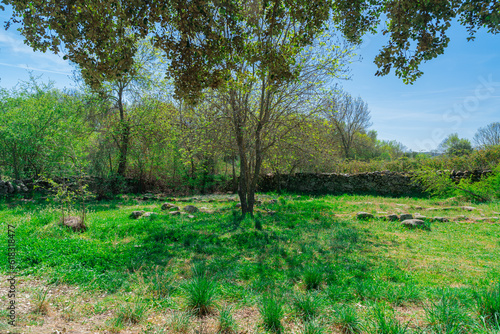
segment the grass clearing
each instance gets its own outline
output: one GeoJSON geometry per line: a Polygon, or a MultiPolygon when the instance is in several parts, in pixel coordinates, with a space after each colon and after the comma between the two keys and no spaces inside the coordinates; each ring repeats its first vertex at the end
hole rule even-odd
{"type": "MultiPolygon", "coordinates": [[[[58,213],[48,203],[0,202],[0,242],[7,244],[7,224],[16,225],[16,259],[19,273],[18,326],[33,333],[52,333],[60,323],[81,333],[103,330],[128,333],[191,333],[202,328],[216,332],[246,331],[252,333],[272,328],[286,332],[362,333],[371,331],[384,318],[388,327],[408,324],[407,332],[429,331],[460,323],[471,331],[494,330],[500,274],[500,224],[497,218],[500,207],[498,203],[478,204],[444,200],[347,195],[339,196],[305,196],[261,194],[256,216],[262,224],[262,230],[256,230],[252,219],[239,219],[235,196],[202,196],[175,204],[181,207],[192,204],[201,209],[191,219],[186,215],[173,216],[161,210],[162,201],[125,199],[90,204],[87,232],[75,233],[58,225],[58,213]],[[431,226],[431,230],[405,229],[400,223],[377,218],[390,213],[422,214],[431,226]],[[152,211],[158,215],[137,219],[129,218],[130,213],[137,210],[152,211]],[[375,219],[358,220],[355,215],[359,210],[375,214],[375,219]],[[275,300],[282,308],[264,306],[263,300],[275,300]],[[449,222],[434,222],[433,217],[447,217],[449,222]],[[374,310],[381,304],[385,305],[383,316],[374,310]],[[38,302],[45,311],[32,312],[38,302]],[[445,287],[452,291],[443,296],[445,287]],[[45,291],[44,299],[36,294],[45,291]],[[262,326],[266,321],[275,325],[262,326]],[[279,300],[265,297],[280,296],[279,300]]],[[[6,328],[7,314],[0,313],[0,328],[6,328]]],[[[5,256],[0,262],[2,273],[7,275],[7,264],[5,256]]],[[[7,293],[3,288],[2,301],[7,302],[7,293]]]]}

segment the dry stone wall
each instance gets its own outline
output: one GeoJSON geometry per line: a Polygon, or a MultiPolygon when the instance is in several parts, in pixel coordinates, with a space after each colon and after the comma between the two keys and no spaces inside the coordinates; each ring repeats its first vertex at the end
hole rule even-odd
{"type": "Polygon", "coordinates": [[[411,175],[394,172],[367,172],[369,173],[349,174],[333,174],[298,173],[291,175],[268,174],[262,177],[259,183],[259,190],[264,192],[282,190],[293,192],[317,194],[363,193],[371,193],[383,195],[395,195],[397,196],[422,194],[423,190],[420,186],[415,184],[411,179],[411,175]]]}
{"type": "MultiPolygon", "coordinates": [[[[303,173],[298,173],[290,175],[268,174],[261,177],[259,184],[259,191],[285,191],[315,194],[339,194],[343,193],[356,194],[368,193],[373,194],[397,196],[407,196],[422,195],[424,191],[421,185],[412,181],[412,173],[403,173],[387,171],[372,172],[353,174],[339,174],[333,173],[329,174],[303,173]]],[[[474,181],[478,181],[482,177],[490,173],[492,171],[444,171],[450,174],[450,178],[457,182],[462,178],[470,178],[474,181]]]]}

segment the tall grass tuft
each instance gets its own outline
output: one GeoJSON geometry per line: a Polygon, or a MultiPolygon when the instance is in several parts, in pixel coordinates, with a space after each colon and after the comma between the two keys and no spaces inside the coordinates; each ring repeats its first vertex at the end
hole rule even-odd
{"type": "Polygon", "coordinates": [[[340,330],[344,334],[354,334],[361,333],[361,322],[358,316],[356,309],[352,306],[344,305],[336,310],[336,316],[335,323],[340,330]]]}
{"type": "Polygon", "coordinates": [[[116,314],[117,323],[130,324],[137,324],[141,322],[146,316],[149,309],[148,305],[142,302],[136,302],[132,304],[127,304],[123,306],[120,306],[116,314]]]}
{"type": "Polygon", "coordinates": [[[294,297],[293,301],[293,305],[296,312],[304,321],[309,321],[317,317],[321,313],[322,300],[316,296],[315,296],[310,293],[304,294],[298,294],[294,297]]]}
{"type": "Polygon", "coordinates": [[[469,326],[470,320],[465,309],[457,295],[448,289],[441,290],[439,300],[430,302],[430,306],[425,308],[425,310],[429,326],[435,333],[452,333],[456,334],[463,333],[468,333],[467,329],[469,326]]]}
{"type": "Polygon", "coordinates": [[[305,286],[307,290],[316,290],[320,289],[323,279],[323,273],[320,269],[316,267],[312,267],[305,270],[303,274],[303,279],[305,286]]]}
{"type": "Polygon", "coordinates": [[[500,327],[500,281],[498,284],[489,290],[480,291],[475,294],[477,305],[479,315],[486,325],[491,326],[500,327]]]}
{"type": "Polygon", "coordinates": [[[262,319],[265,330],[266,329],[280,334],[283,328],[281,322],[284,315],[283,305],[282,301],[273,296],[268,295],[263,298],[259,306],[259,309],[262,319]]]}
{"type": "Polygon", "coordinates": [[[311,320],[313,321],[309,321],[305,322],[304,327],[303,334],[323,334],[324,332],[324,328],[318,320],[311,320]]]}
{"type": "Polygon", "coordinates": [[[192,322],[192,314],[188,312],[178,312],[173,314],[173,316],[171,320],[170,319],[169,328],[175,333],[180,333],[184,334],[189,332],[189,327],[192,322]]]}
{"type": "Polygon", "coordinates": [[[206,277],[202,276],[197,276],[192,279],[186,284],[184,286],[184,290],[187,296],[187,305],[188,309],[194,313],[199,316],[203,316],[212,312],[215,305],[217,290],[215,283],[206,277]]]}
{"type": "Polygon", "coordinates": [[[217,333],[222,334],[232,334],[237,332],[237,326],[235,321],[232,315],[232,307],[228,306],[224,307],[219,308],[219,320],[218,318],[219,323],[217,333]]]}
{"type": "Polygon", "coordinates": [[[408,325],[410,324],[403,325],[395,318],[393,314],[388,314],[384,306],[377,304],[374,309],[374,314],[375,326],[373,333],[380,334],[403,334],[408,333],[408,325]]]}

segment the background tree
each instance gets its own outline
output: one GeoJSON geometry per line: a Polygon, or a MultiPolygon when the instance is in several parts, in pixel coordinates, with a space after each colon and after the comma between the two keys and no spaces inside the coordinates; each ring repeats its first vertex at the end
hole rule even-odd
{"type": "Polygon", "coordinates": [[[84,112],[82,103],[77,97],[54,89],[51,83],[47,84],[38,81],[35,77],[31,77],[30,82],[25,82],[10,91],[4,89],[0,90],[0,164],[2,168],[2,174],[16,179],[27,178],[35,178],[42,173],[50,173],[57,169],[63,159],[68,158],[68,147],[72,146],[80,150],[85,150],[79,146],[87,145],[86,137],[92,132],[86,125],[82,116],[84,112]]]}
{"type": "Polygon", "coordinates": [[[354,157],[353,147],[356,135],[366,133],[368,127],[371,126],[370,118],[370,114],[367,103],[363,101],[360,97],[354,98],[349,94],[345,92],[337,92],[332,97],[325,101],[323,108],[323,115],[330,123],[333,129],[332,133],[335,139],[339,140],[343,158],[349,159],[354,157]]]}
{"type": "Polygon", "coordinates": [[[490,124],[485,127],[479,128],[474,137],[474,142],[477,146],[482,148],[490,146],[500,145],[500,122],[495,122],[490,124]]]}
{"type": "Polygon", "coordinates": [[[459,138],[458,133],[453,133],[448,136],[440,145],[440,149],[449,155],[465,155],[471,153],[473,149],[471,144],[469,140],[464,138],[459,138]]]}

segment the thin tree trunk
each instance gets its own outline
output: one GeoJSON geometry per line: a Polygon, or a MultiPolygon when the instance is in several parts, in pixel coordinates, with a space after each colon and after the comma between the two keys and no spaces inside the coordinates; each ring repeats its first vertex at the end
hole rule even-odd
{"type": "Polygon", "coordinates": [[[120,114],[120,123],[121,140],[119,158],[118,165],[117,174],[124,177],[126,172],[127,158],[128,149],[129,143],[130,131],[130,127],[125,118],[125,115],[123,103],[123,88],[120,88],[118,94],[118,106],[120,114]]]}

